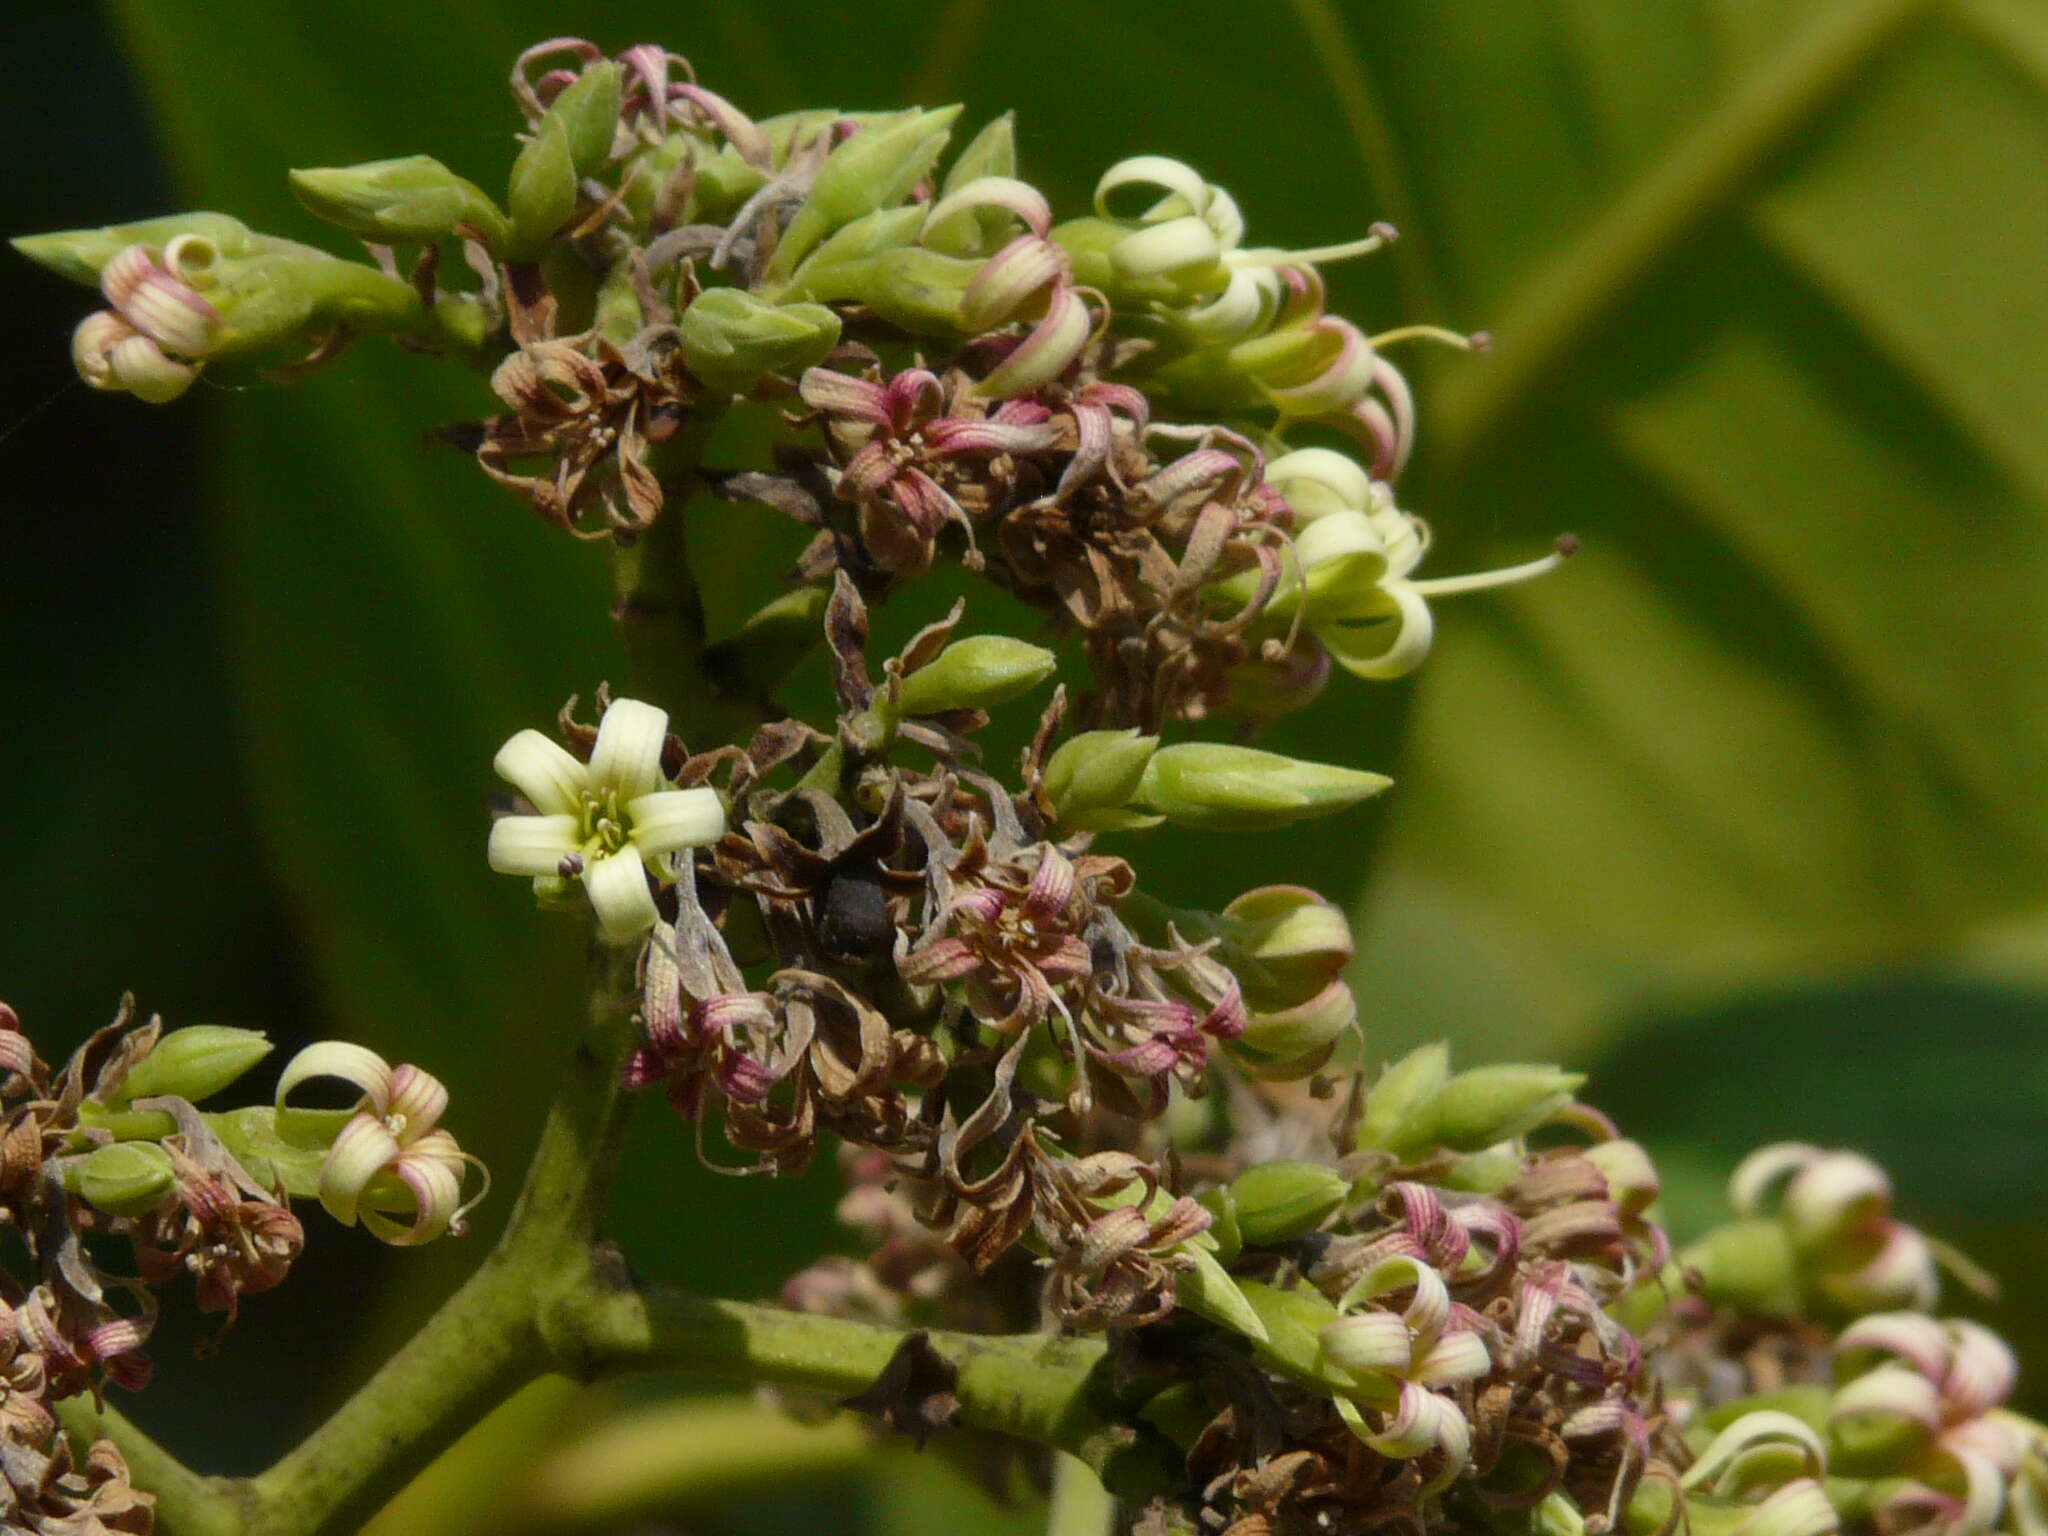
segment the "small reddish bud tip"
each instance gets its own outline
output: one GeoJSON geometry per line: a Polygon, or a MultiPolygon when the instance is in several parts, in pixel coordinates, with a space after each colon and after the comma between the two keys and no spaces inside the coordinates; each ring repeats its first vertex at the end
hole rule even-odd
{"type": "Polygon", "coordinates": [[[1400,236],[1398,229],[1389,222],[1379,221],[1369,226],[1368,234],[1390,244],[1398,240],[1400,236]]]}
{"type": "Polygon", "coordinates": [[[1474,354],[1485,354],[1490,350],[1493,340],[1490,331],[1480,330],[1469,334],[1466,339],[1466,344],[1474,354]]]}
{"type": "Polygon", "coordinates": [[[584,872],[584,861],[580,853],[570,853],[562,858],[558,866],[558,874],[565,879],[579,878],[584,872]]]}
{"type": "Polygon", "coordinates": [[[1581,540],[1574,534],[1566,533],[1557,537],[1553,544],[1554,552],[1561,558],[1569,558],[1577,554],[1581,548],[1581,540]]]}

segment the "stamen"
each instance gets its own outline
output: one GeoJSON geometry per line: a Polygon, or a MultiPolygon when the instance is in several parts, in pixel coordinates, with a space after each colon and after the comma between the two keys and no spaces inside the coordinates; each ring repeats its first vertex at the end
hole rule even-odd
{"type": "Polygon", "coordinates": [[[1230,266],[1237,269],[1334,262],[1371,254],[1398,240],[1398,232],[1391,224],[1380,222],[1371,226],[1367,235],[1354,241],[1328,246],[1296,250],[1266,249],[1232,252],[1227,260],[1230,266]]]}
{"type": "Polygon", "coordinates": [[[1413,581],[1408,584],[1424,597],[1442,597],[1516,584],[1540,577],[1557,568],[1578,551],[1579,542],[1575,536],[1565,535],[1558,539],[1551,554],[1536,560],[1505,568],[1460,576],[1413,581]]]}
{"type": "Polygon", "coordinates": [[[1416,323],[1376,334],[1368,339],[1376,350],[1390,345],[1419,340],[1436,342],[1466,352],[1483,355],[1490,347],[1492,338],[1489,332],[1460,333],[1445,327],[1416,323]]]}

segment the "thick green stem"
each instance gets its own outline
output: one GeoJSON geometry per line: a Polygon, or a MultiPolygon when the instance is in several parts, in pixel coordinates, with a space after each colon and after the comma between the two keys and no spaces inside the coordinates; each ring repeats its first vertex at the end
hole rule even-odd
{"type": "MultiPolygon", "coordinates": [[[[663,1370],[707,1381],[767,1384],[845,1399],[871,1388],[912,1336],[873,1325],[633,1285],[623,1271],[598,1264],[589,1287],[565,1298],[550,1330],[566,1367],[589,1379],[632,1371],[663,1370]]],[[[1063,1449],[1093,1468],[1108,1486],[1126,1496],[1144,1496],[1168,1485],[1172,1475],[1165,1443],[1130,1427],[1111,1387],[1104,1345],[1098,1340],[1033,1335],[985,1336],[935,1332],[923,1336],[952,1379],[945,1386],[958,1401],[957,1423],[1063,1449]]]]}
{"type": "Polygon", "coordinates": [[[206,1477],[194,1472],[112,1407],[95,1407],[91,1397],[83,1395],[61,1401],[55,1408],[65,1430],[81,1448],[103,1436],[114,1440],[125,1458],[134,1485],[155,1495],[158,1529],[168,1536],[238,1536],[247,1530],[250,1505],[245,1484],[235,1480],[206,1477]]]}
{"type": "Polygon", "coordinates": [[[522,1192],[499,1245],[466,1284],[321,1429],[249,1485],[255,1508],[250,1532],[311,1533],[351,1531],[497,1404],[550,1367],[541,1325],[557,1288],[582,1273],[596,1233],[624,1125],[619,1068],[632,1042],[633,952],[602,949],[595,956],[590,1014],[546,1123],[522,1192]]]}

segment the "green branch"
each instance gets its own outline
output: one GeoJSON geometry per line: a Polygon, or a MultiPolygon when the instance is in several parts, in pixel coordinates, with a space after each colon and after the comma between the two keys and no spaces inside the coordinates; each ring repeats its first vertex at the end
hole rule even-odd
{"type": "MultiPolygon", "coordinates": [[[[589,1285],[564,1297],[549,1328],[563,1368],[586,1379],[646,1370],[674,1372],[702,1381],[765,1384],[842,1399],[867,1392],[915,1336],[897,1330],[748,1303],[702,1299],[666,1289],[635,1286],[620,1268],[598,1264],[589,1285]]],[[[1171,1454],[1164,1441],[1131,1427],[1112,1389],[1106,1349],[1100,1340],[1033,1335],[987,1336],[935,1332],[921,1336],[952,1376],[946,1386],[959,1405],[954,1422],[1064,1450],[1090,1466],[1112,1490],[1125,1497],[1145,1496],[1172,1484],[1171,1454]]]]}

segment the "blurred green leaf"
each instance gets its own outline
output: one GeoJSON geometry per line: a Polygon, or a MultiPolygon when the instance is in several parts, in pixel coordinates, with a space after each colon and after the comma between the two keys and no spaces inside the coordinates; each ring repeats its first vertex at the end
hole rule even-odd
{"type": "MultiPolygon", "coordinates": [[[[1993,927],[2033,916],[2048,896],[2048,822],[2039,789],[2048,760],[2048,630],[2035,595],[2048,571],[2048,454],[2038,427],[2048,402],[2031,264],[2014,256],[2048,241],[2048,187],[2035,172],[2048,132],[2048,31],[2032,8],[1855,0],[1770,6],[1671,2],[1483,8],[1486,25],[1446,26],[1431,6],[1376,7],[1355,51],[1325,55],[1333,76],[1375,92],[1382,170],[1413,204],[1431,279],[1457,323],[1492,323],[1496,357],[1436,376],[1422,415],[1433,456],[1413,500],[1439,518],[1448,570],[1488,526],[1578,531],[1587,553],[1554,580],[1446,614],[1367,914],[1371,932],[1356,973],[1378,998],[1383,1048],[1448,1031],[1482,1049],[1569,1052],[1628,1017],[1764,981],[1944,960],[1993,927]]],[[[1335,33],[1332,9],[1303,0],[1296,9],[1335,33]]]]}

